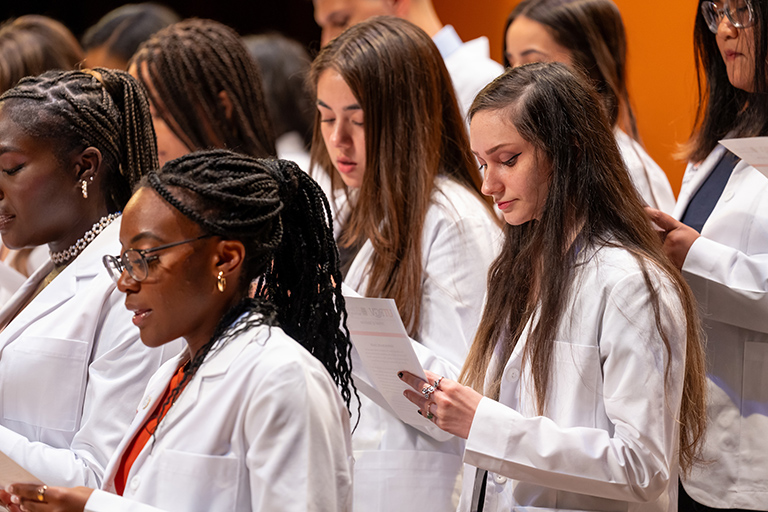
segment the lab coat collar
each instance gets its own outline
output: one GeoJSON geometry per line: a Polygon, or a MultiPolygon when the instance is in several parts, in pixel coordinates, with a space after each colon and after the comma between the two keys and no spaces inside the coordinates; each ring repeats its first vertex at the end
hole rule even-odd
{"type": "Polygon", "coordinates": [[[676,219],[680,219],[684,213],[691,199],[715,167],[725,152],[726,148],[719,144],[708,156],[706,159],[697,165],[691,163],[684,176],[684,186],[681,187],[681,191],[674,209],[673,215],[676,219]],[[690,185],[685,185],[685,181],[690,181],[690,185]]]}
{"type": "MultiPolygon", "coordinates": [[[[117,250],[120,225],[120,219],[116,219],[95,238],[68,267],[63,270],[34,300],[35,307],[25,307],[6,327],[0,335],[0,343],[4,344],[15,338],[14,334],[23,331],[25,327],[71,298],[76,294],[79,280],[91,278],[102,272],[106,274],[106,270],[101,263],[103,256],[117,250]]],[[[53,268],[53,263],[49,260],[32,274],[0,311],[0,324],[5,323],[29,297],[53,268]]]]}

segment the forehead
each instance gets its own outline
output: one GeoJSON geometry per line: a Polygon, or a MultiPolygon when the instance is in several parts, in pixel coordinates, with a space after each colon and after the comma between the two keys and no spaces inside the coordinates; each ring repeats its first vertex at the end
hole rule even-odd
{"type": "Polygon", "coordinates": [[[313,0],[314,6],[315,18],[318,25],[322,27],[333,22],[339,22],[341,18],[347,18],[343,21],[351,21],[356,23],[376,15],[393,14],[388,10],[384,0],[313,0]]]}
{"type": "Polygon", "coordinates": [[[539,46],[548,46],[556,44],[554,38],[547,28],[543,24],[521,15],[516,17],[507,30],[506,36],[508,49],[519,50],[523,50],[525,46],[533,44],[539,46]],[[511,44],[517,46],[516,48],[510,48],[511,44]]]}
{"type": "Polygon", "coordinates": [[[161,240],[173,240],[187,238],[199,231],[196,224],[163,199],[150,187],[141,187],[131,198],[124,210],[120,234],[121,242],[128,245],[133,238],[142,233],[151,233],[161,240]]]}
{"type": "MultiPolygon", "coordinates": [[[[11,101],[0,103],[0,150],[4,151],[11,148],[20,152],[27,153],[32,153],[36,156],[49,155],[53,155],[53,148],[49,141],[37,138],[28,134],[13,120],[12,109],[17,108],[18,103],[11,101]]],[[[17,111],[17,115],[22,113],[17,111]]]]}

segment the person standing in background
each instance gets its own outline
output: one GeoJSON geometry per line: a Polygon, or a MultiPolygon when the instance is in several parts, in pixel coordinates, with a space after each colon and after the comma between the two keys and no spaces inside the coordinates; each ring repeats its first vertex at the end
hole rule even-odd
{"type": "Polygon", "coordinates": [[[768,221],[768,181],[759,171],[718,144],[719,139],[768,136],[768,0],[736,0],[723,2],[700,1],[695,20],[694,38],[700,80],[697,122],[684,151],[689,162],[673,217],[651,209],[652,220],[665,232],[664,248],[672,261],[682,270],[702,309],[707,342],[709,406],[709,422],[703,457],[707,462],[682,480],[680,512],[704,512],[723,509],[768,511],[768,384],[768,221]]]}
{"type": "Polygon", "coordinates": [[[577,67],[589,76],[601,97],[613,127],[616,140],[635,187],[648,205],[670,213],[675,206],[675,197],[666,174],[647,153],[641,144],[636,122],[627,87],[627,39],[621,14],[612,0],[523,0],[512,11],[506,23],[504,35],[504,57],[506,66],[515,66],[532,62],[560,62],[577,67]]]}
{"type": "Polygon", "coordinates": [[[450,74],[462,115],[465,116],[476,94],[488,83],[502,72],[503,68],[490,58],[488,38],[482,37],[464,43],[451,25],[444,25],[438,17],[431,0],[313,0],[316,22],[322,29],[321,42],[323,47],[348,28],[373,16],[382,15],[396,16],[411,22],[423,30],[431,37],[441,53],[450,74]]]}

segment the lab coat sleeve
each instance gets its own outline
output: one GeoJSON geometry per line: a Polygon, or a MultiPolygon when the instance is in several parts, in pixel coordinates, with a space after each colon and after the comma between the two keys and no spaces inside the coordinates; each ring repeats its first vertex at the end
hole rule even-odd
{"type": "Polygon", "coordinates": [[[424,242],[429,244],[424,267],[426,278],[424,282],[421,317],[422,324],[419,331],[420,343],[442,358],[458,368],[462,367],[480,320],[486,288],[488,268],[497,254],[502,233],[488,214],[484,215],[483,206],[478,202],[478,215],[466,216],[456,220],[445,217],[432,234],[432,239],[424,242]]]}
{"type": "Polygon", "coordinates": [[[330,380],[320,369],[308,367],[294,361],[276,366],[259,380],[247,402],[246,417],[244,426],[248,443],[246,462],[250,477],[252,510],[276,512],[287,511],[351,511],[351,488],[352,456],[348,413],[330,380]]]}
{"type": "MultiPolygon", "coordinates": [[[[546,416],[527,417],[506,405],[487,398],[482,399],[473,420],[465,451],[465,462],[510,478],[568,492],[585,493],[598,497],[633,502],[653,501],[664,491],[673,477],[678,438],[677,432],[683,370],[685,330],[684,315],[674,292],[661,293],[662,325],[666,328],[672,348],[672,363],[666,388],[664,375],[668,357],[655,325],[648,292],[639,273],[619,281],[607,298],[599,339],[599,347],[603,388],[595,390],[596,400],[602,400],[607,418],[612,428],[572,425],[562,426],[546,416]]],[[[557,397],[550,396],[548,401],[556,401],[557,397]]]]}
{"type": "Polygon", "coordinates": [[[96,343],[88,369],[85,397],[79,428],[73,438],[70,449],[54,448],[42,442],[31,442],[23,436],[4,427],[0,428],[0,449],[44,483],[54,486],[85,486],[96,488],[100,486],[106,464],[120,442],[132,419],[148,379],[170,355],[178,351],[181,342],[174,342],[161,348],[151,349],[140,342],[137,329],[131,323],[131,314],[123,306],[123,294],[116,290],[107,295],[101,311],[101,319],[95,335],[96,343]]]}
{"type": "Polygon", "coordinates": [[[688,253],[682,269],[686,278],[707,318],[719,322],[763,333],[768,333],[768,287],[768,254],[749,255],[736,249],[701,236],[695,240],[688,253]]]}

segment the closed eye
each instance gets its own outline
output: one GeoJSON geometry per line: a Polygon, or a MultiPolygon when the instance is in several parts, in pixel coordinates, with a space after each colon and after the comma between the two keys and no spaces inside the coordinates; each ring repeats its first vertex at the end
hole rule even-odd
{"type": "Polygon", "coordinates": [[[10,169],[3,169],[2,172],[8,175],[13,175],[20,171],[24,165],[22,164],[10,169]]]}
{"type": "Polygon", "coordinates": [[[515,165],[521,153],[519,153],[514,155],[510,158],[502,163],[502,165],[509,167],[511,167],[515,165]]]}

